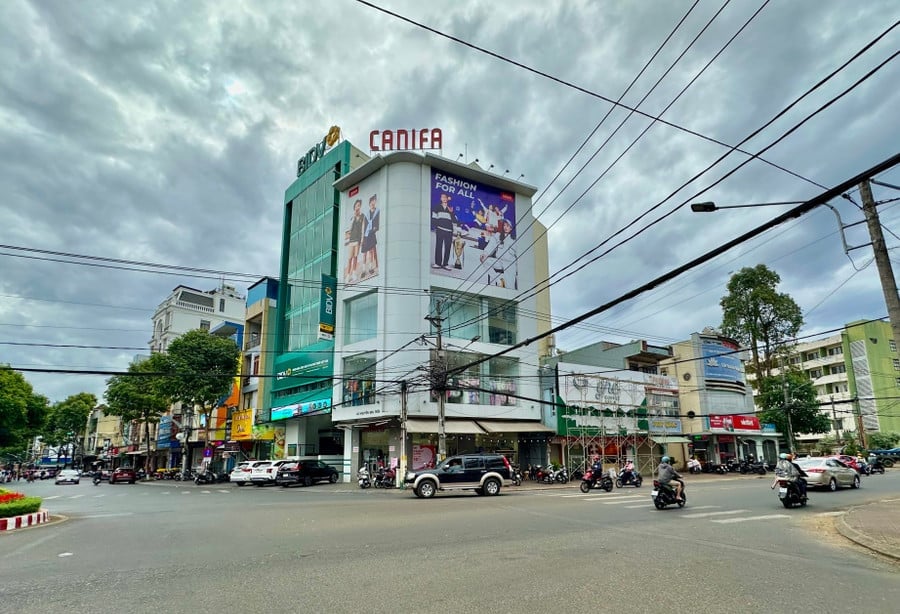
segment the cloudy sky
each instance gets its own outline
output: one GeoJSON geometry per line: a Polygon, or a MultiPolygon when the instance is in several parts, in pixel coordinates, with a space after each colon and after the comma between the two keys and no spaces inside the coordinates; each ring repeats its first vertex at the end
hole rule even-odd
{"type": "MultiPolygon", "coordinates": [[[[539,188],[533,210],[550,230],[551,272],[559,274],[584,253],[603,256],[552,286],[553,313],[560,321],[581,314],[762,223],[785,208],[770,207],[692,214],[686,206],[612,251],[608,249],[687,201],[713,200],[722,205],[804,200],[888,158],[900,149],[900,61],[889,62],[858,86],[718,185],[709,187],[749,158],[737,151],[670,198],[674,191],[748,136],[896,23],[900,9],[895,1],[616,2],[521,0],[376,0],[373,4],[472,45],[465,45],[353,0],[289,2],[88,2],[8,0],[0,4],[0,238],[0,362],[24,369],[122,369],[150,340],[152,311],[178,283],[211,290],[217,279],[137,271],[133,265],[86,266],[52,252],[263,275],[277,274],[283,192],[295,176],[296,160],[337,123],[348,140],[365,150],[370,129],[441,127],[445,156],[492,165],[539,188]],[[629,86],[674,29],[672,36],[633,85],[629,86]],[[624,234],[615,233],[659,205],[624,234]],[[640,114],[609,104],[619,99],[640,114]]],[[[855,319],[887,315],[870,247],[843,253],[834,213],[822,208],[722,255],[675,281],[558,336],[563,349],[603,339],[671,343],[722,320],[719,305],[730,273],[762,262],[772,267],[805,313],[804,333],[827,331],[855,319]]],[[[899,27],[740,148],[753,153],[763,150],[900,49],[899,27]]],[[[102,395],[104,377],[27,372],[36,391],[56,401],[82,390],[102,395]]],[[[879,207],[889,248],[900,244],[900,207],[888,202],[879,207]]],[[[834,200],[845,224],[864,219],[854,202],[834,200]]],[[[864,224],[846,231],[851,246],[869,242],[864,224]]],[[[879,179],[900,186],[900,168],[880,174],[879,179]]],[[[876,201],[900,196],[895,190],[875,187],[876,201]]]]}

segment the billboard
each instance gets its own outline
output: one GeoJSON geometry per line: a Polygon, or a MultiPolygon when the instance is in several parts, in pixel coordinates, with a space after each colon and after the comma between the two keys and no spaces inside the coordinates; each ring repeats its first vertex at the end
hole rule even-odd
{"type": "Polygon", "coordinates": [[[709,414],[709,421],[710,430],[723,430],[729,432],[757,432],[761,430],[761,426],[757,417],[749,415],[719,415],[709,414]]]}
{"type": "Polygon", "coordinates": [[[433,274],[498,287],[517,289],[518,285],[515,241],[517,235],[515,194],[455,176],[440,170],[432,169],[430,200],[431,270],[433,274]]]}
{"type": "Polygon", "coordinates": [[[383,226],[382,211],[384,204],[379,199],[380,174],[368,178],[346,191],[342,197],[341,212],[341,230],[343,234],[343,251],[339,262],[340,268],[339,277],[342,284],[351,285],[365,281],[376,281],[379,277],[378,239],[380,231],[383,226]]]}
{"type": "Polygon", "coordinates": [[[335,327],[335,302],[337,282],[336,278],[322,273],[322,288],[320,302],[320,310],[318,339],[323,340],[333,340],[335,327]]]}
{"type": "Polygon", "coordinates": [[[743,363],[739,357],[738,346],[732,342],[721,339],[703,338],[701,342],[701,352],[703,363],[704,375],[707,380],[715,380],[731,382],[745,383],[743,363]]]}

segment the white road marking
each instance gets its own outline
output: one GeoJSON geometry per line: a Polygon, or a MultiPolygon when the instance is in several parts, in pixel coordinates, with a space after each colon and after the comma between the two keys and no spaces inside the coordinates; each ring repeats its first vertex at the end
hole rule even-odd
{"type": "Polygon", "coordinates": [[[211,491],[207,490],[203,490],[202,489],[201,494],[211,494],[211,491]]]}
{"type": "Polygon", "coordinates": [[[58,554],[59,559],[60,558],[73,556],[73,553],[69,552],[65,552],[58,554]]]}
{"type": "Polygon", "coordinates": [[[104,494],[101,494],[93,496],[93,498],[101,498],[105,496],[104,494]]]}
{"type": "Polygon", "coordinates": [[[85,495],[81,494],[83,495],[77,495],[71,496],[68,498],[72,499],[76,499],[84,497],[85,495]]]}
{"type": "MultiPolygon", "coordinates": [[[[605,505],[614,505],[628,503],[635,503],[635,497],[630,497],[630,498],[613,501],[603,501],[602,504],[605,505]]],[[[637,497],[642,499],[644,497],[637,497]]]]}
{"type": "Polygon", "coordinates": [[[844,515],[845,512],[841,511],[832,511],[834,512],[829,512],[819,513],[814,516],[821,517],[826,517],[839,516],[844,515]]]}
{"type": "Polygon", "coordinates": [[[217,491],[221,493],[225,493],[227,494],[231,492],[231,491],[223,489],[221,489],[217,491]]]}
{"type": "Polygon", "coordinates": [[[180,494],[187,495],[191,494],[190,491],[184,491],[180,494]]]}
{"type": "Polygon", "coordinates": [[[712,509],[717,509],[721,507],[722,506],[711,505],[708,505],[704,506],[691,506],[691,510],[712,509]]]}
{"type": "Polygon", "coordinates": [[[772,515],[755,516],[751,517],[711,520],[711,522],[724,524],[744,522],[750,521],[765,520],[781,518],[789,518],[789,515],[781,514],[770,514],[772,515]]]}
{"type": "Polygon", "coordinates": [[[750,510],[743,509],[734,510],[714,512],[709,512],[694,514],[689,514],[681,516],[683,518],[700,518],[723,515],[729,515],[748,512],[750,510]]]}
{"type": "Polygon", "coordinates": [[[44,497],[43,496],[43,500],[49,500],[56,499],[61,497],[61,495],[52,495],[54,496],[44,497]]]}
{"type": "Polygon", "coordinates": [[[626,510],[627,509],[636,509],[646,507],[646,505],[642,504],[640,505],[632,505],[624,506],[626,510]]]}

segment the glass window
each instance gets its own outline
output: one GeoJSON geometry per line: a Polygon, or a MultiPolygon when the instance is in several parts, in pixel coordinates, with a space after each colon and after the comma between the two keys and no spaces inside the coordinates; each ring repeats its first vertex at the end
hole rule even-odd
{"type": "Polygon", "coordinates": [[[206,331],[210,330],[210,321],[205,320],[201,320],[200,323],[200,329],[206,331]]]}
{"type": "Polygon", "coordinates": [[[373,404],[375,400],[376,358],[376,352],[370,352],[345,358],[343,362],[343,403],[353,406],[373,404]]]}
{"type": "Polygon", "coordinates": [[[376,337],[377,332],[377,318],[378,296],[376,292],[372,292],[347,301],[344,316],[344,344],[350,344],[376,337]]]}
{"type": "Polygon", "coordinates": [[[900,359],[893,359],[892,361],[894,369],[898,371],[900,371],[900,359]]]}
{"type": "Polygon", "coordinates": [[[897,350],[896,342],[893,340],[889,340],[889,347],[892,352],[896,352],[897,350]]]}

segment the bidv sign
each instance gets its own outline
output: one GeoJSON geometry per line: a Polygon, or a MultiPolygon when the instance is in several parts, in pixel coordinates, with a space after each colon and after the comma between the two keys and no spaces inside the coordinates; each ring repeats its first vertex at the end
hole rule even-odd
{"type": "Polygon", "coordinates": [[[408,130],[404,129],[396,130],[374,130],[370,132],[370,151],[388,151],[430,149],[442,149],[442,131],[438,128],[430,129],[425,128],[408,130]]]}
{"type": "Polygon", "coordinates": [[[322,141],[313,147],[302,157],[297,161],[297,175],[298,177],[307,170],[312,164],[320,159],[325,153],[329,149],[337,143],[340,138],[340,128],[337,126],[332,126],[322,141]]]}

